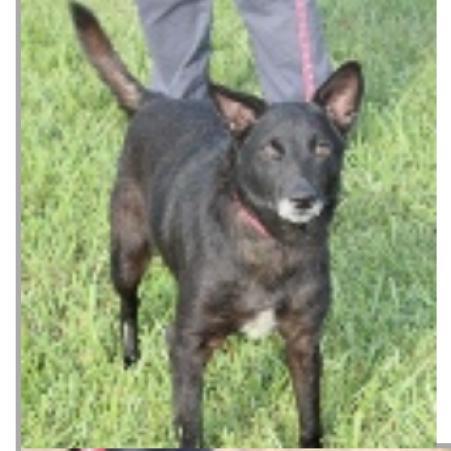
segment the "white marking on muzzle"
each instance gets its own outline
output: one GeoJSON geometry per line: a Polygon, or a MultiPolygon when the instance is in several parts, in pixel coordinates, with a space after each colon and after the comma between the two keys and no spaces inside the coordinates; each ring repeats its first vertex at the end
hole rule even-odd
{"type": "Polygon", "coordinates": [[[240,330],[244,333],[251,339],[258,339],[263,338],[269,334],[276,326],[276,321],[273,309],[268,309],[258,313],[255,317],[250,320],[243,325],[240,330]]]}
{"type": "Polygon", "coordinates": [[[281,219],[297,224],[303,224],[307,223],[317,216],[319,216],[323,208],[324,204],[321,200],[316,200],[313,204],[309,209],[299,209],[290,199],[286,198],[279,201],[278,206],[278,214],[281,219]]]}

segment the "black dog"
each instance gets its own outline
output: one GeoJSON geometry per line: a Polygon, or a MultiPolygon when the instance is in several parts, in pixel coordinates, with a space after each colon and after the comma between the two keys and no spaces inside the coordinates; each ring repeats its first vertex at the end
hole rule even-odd
{"type": "Polygon", "coordinates": [[[230,334],[241,330],[256,338],[275,327],[284,339],[299,413],[300,447],[320,447],[322,437],[320,418],[320,375],[321,359],[319,345],[321,328],[330,300],[328,229],[337,201],[345,137],[357,115],[363,91],[363,81],[359,64],[355,62],[344,63],[318,90],[311,103],[288,103],[267,106],[259,99],[212,85],[211,93],[215,103],[172,99],[148,91],[128,73],[93,14],[79,4],[72,4],[72,14],[80,40],[90,60],[116,96],[121,106],[132,116],[119,164],[111,205],[111,253],[112,279],[121,299],[121,328],[126,366],[138,359],[137,320],[138,300],[137,289],[151,256],[157,249],[178,282],[179,296],[174,324],[169,328],[168,337],[173,385],[174,420],[182,448],[202,445],[202,423],[201,414],[203,370],[214,349],[230,334]]]}

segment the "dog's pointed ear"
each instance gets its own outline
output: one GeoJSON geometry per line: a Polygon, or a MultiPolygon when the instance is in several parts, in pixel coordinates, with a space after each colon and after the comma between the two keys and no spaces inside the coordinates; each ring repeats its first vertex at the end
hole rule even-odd
{"type": "Polygon", "coordinates": [[[350,61],[345,63],[334,72],[319,88],[316,92],[313,98],[313,102],[323,108],[331,120],[344,135],[348,132],[357,118],[364,90],[364,81],[360,64],[355,61],[350,61]]]}
{"type": "Polygon", "coordinates": [[[218,84],[209,83],[209,93],[216,107],[233,135],[239,138],[245,136],[251,127],[266,110],[266,103],[261,99],[255,96],[237,92],[218,84]]]}

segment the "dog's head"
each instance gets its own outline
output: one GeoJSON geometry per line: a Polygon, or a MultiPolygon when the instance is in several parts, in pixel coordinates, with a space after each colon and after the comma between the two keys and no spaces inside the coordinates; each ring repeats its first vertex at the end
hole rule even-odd
{"type": "Polygon", "coordinates": [[[235,138],[234,164],[238,187],[242,196],[256,211],[293,224],[305,224],[320,216],[327,206],[332,206],[336,203],[344,147],[347,134],[357,117],[363,93],[363,79],[359,63],[349,62],[343,65],[317,90],[312,101],[308,103],[284,103],[265,106],[260,103],[250,103],[238,98],[231,98],[217,93],[217,105],[228,123],[235,138]]]}

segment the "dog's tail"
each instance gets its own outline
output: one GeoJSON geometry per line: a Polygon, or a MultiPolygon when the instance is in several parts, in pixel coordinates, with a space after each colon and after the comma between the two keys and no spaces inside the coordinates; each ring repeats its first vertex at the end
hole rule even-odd
{"type": "Polygon", "coordinates": [[[119,56],[114,49],[109,39],[94,14],[86,7],[76,2],[70,2],[70,10],[77,34],[83,48],[89,60],[101,77],[109,87],[117,99],[120,106],[129,114],[136,112],[139,108],[146,90],[139,81],[132,76],[119,56]]]}

